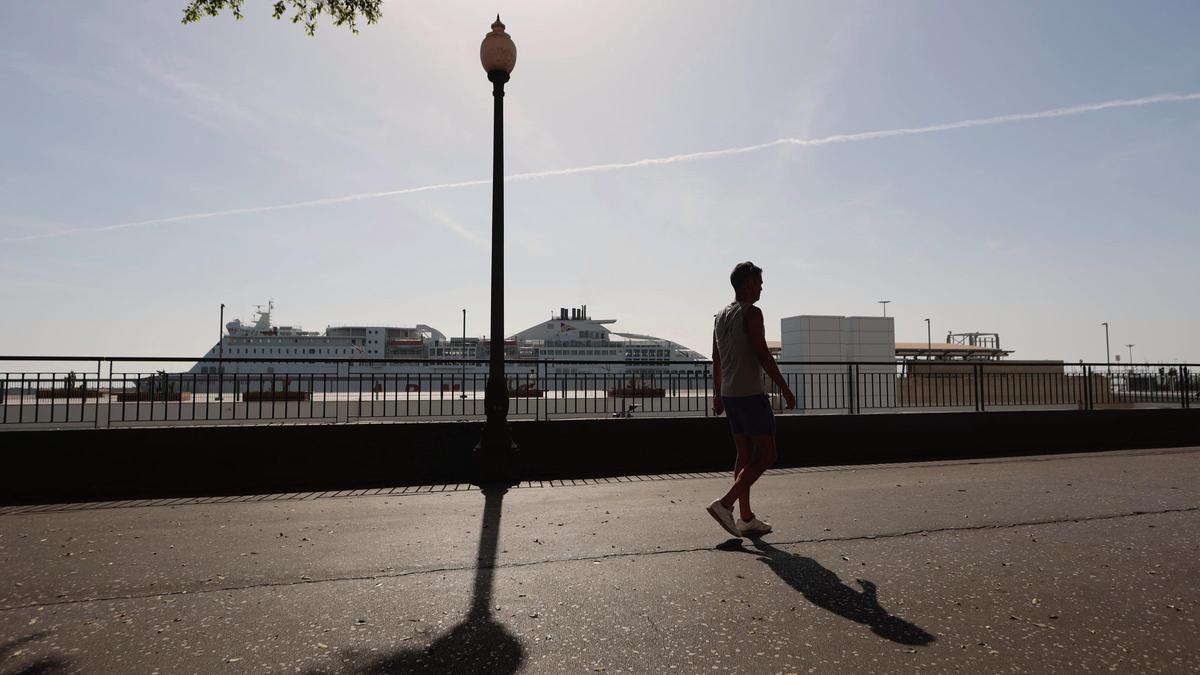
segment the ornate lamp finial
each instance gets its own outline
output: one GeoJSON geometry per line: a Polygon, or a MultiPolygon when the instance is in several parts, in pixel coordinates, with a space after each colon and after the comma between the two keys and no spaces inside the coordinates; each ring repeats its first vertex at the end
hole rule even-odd
{"type": "Polygon", "coordinates": [[[511,38],[505,31],[505,27],[498,14],[496,20],[491,26],[492,31],[485,36],[481,45],[480,52],[481,62],[485,71],[489,73],[500,71],[510,75],[515,66],[516,54],[516,48],[511,38]]]}

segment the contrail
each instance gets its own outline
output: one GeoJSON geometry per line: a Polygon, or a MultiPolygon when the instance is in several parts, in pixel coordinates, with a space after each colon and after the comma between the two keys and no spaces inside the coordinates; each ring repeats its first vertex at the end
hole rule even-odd
{"type": "MultiPolygon", "coordinates": [[[[1178,94],[1167,93],[1132,99],[1119,99],[1032,112],[971,119],[932,125],[840,134],[811,139],[788,137],[753,145],[621,162],[512,174],[505,177],[508,182],[699,161],[749,153],[780,146],[816,146],[936,133],[947,131],[1072,116],[1112,109],[1147,106],[1164,103],[1200,100],[1200,92],[1178,94]]],[[[386,191],[365,193],[282,204],[196,213],[129,222],[90,228],[76,228],[0,240],[1,244],[58,237],[81,233],[96,233],[131,228],[241,215],[254,214],[319,206],[492,184],[490,178],[444,183],[386,191]]]]}

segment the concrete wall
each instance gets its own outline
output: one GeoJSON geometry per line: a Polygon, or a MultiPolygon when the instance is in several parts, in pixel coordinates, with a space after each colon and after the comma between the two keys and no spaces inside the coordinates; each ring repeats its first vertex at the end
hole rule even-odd
{"type": "MultiPolygon", "coordinates": [[[[912,375],[939,374],[973,374],[978,367],[983,374],[1029,374],[1029,373],[1062,375],[1066,372],[1063,361],[1006,359],[1002,361],[938,360],[920,360],[915,359],[904,362],[905,370],[912,375]]],[[[1074,373],[1081,373],[1083,369],[1075,369],[1074,373]]]]}
{"type": "MultiPolygon", "coordinates": [[[[909,363],[910,374],[895,381],[896,405],[906,408],[951,407],[958,406],[975,408],[980,394],[985,409],[1007,406],[1046,406],[1083,408],[1085,400],[1089,395],[1092,407],[1134,407],[1134,401],[1127,395],[1114,391],[1112,381],[1102,374],[1078,375],[1037,369],[1024,371],[1019,367],[1010,372],[999,366],[982,366],[982,379],[978,382],[971,368],[954,370],[951,365],[932,373],[915,371],[909,363]]],[[[1163,406],[1179,405],[1178,400],[1163,400],[1163,406]]]]}
{"type": "MultiPolygon", "coordinates": [[[[144,497],[263,493],[470,482],[472,449],[479,437],[480,423],[432,422],[422,423],[250,427],[159,428],[2,432],[4,468],[0,473],[0,501],[10,503],[144,497]]],[[[1055,411],[795,416],[777,418],[782,467],[1129,448],[1200,445],[1200,409],[1055,411]]],[[[725,418],[637,418],[515,422],[510,426],[522,453],[524,479],[539,479],[730,470],[734,453],[725,418]]]]}

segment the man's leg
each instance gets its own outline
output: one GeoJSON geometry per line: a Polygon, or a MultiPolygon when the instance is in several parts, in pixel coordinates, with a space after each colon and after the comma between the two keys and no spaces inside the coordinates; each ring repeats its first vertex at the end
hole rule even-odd
{"type": "Polygon", "coordinates": [[[750,438],[753,451],[750,461],[737,476],[732,487],[720,501],[721,505],[727,509],[732,509],[734,503],[744,495],[748,498],[750,488],[757,479],[776,462],[777,453],[774,435],[757,435],[750,438]]]}
{"type": "MultiPolygon", "coordinates": [[[[753,447],[750,436],[735,433],[734,440],[737,453],[733,475],[735,482],[751,462],[753,455],[753,447]]],[[[750,505],[750,498],[749,489],[739,499],[741,520],[748,521],[754,515],[750,505]]]]}

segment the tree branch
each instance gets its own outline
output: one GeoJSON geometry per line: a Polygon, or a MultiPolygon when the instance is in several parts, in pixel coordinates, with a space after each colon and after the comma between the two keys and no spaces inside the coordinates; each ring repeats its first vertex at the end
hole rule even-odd
{"type": "MultiPolygon", "coordinates": [[[[318,20],[323,13],[332,17],[334,26],[347,26],[353,33],[358,34],[358,22],[361,18],[369,24],[377,23],[380,17],[382,0],[275,0],[273,7],[273,18],[280,19],[290,12],[290,22],[303,24],[305,32],[311,36],[315,35],[318,20]]],[[[242,7],[244,0],[191,0],[184,9],[182,23],[186,24],[195,22],[206,16],[217,16],[227,8],[237,21],[243,18],[242,7]]]]}

